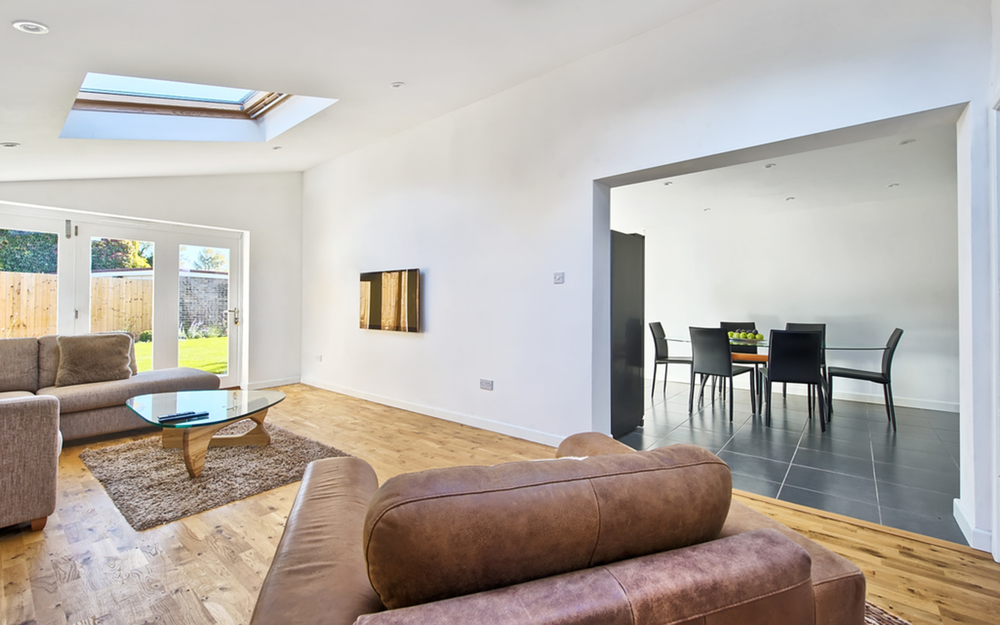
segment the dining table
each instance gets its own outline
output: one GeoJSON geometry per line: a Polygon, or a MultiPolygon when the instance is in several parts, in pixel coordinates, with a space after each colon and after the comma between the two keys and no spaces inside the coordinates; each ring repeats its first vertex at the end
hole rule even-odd
{"type": "MultiPolygon", "coordinates": [[[[758,367],[768,363],[768,353],[760,353],[732,352],[731,356],[734,363],[753,364],[755,369],[755,378],[758,390],[757,397],[759,406],[764,394],[761,391],[762,377],[758,367]]],[[[856,346],[824,345],[824,351],[885,351],[887,345],[871,346],[856,346]]],[[[730,338],[730,346],[746,346],[767,349],[768,345],[768,339],[750,339],[730,338]]],[[[667,338],[668,341],[683,343],[690,343],[690,339],[667,338]]]]}

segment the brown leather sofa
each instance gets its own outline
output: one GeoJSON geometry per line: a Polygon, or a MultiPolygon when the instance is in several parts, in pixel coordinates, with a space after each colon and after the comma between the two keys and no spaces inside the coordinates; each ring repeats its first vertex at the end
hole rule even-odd
{"type": "Polygon", "coordinates": [[[388,480],[380,489],[373,468],[356,457],[316,461],[308,467],[255,608],[251,623],[344,624],[562,624],[765,625],[863,625],[866,579],[857,567],[818,544],[731,499],[731,477],[728,467],[709,451],[685,444],[639,453],[603,435],[588,433],[566,438],[553,461],[518,462],[486,467],[459,467],[406,474],[388,480]]]}

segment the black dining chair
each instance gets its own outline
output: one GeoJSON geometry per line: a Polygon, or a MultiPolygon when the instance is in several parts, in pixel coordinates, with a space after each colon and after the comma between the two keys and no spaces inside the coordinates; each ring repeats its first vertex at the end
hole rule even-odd
{"type": "MultiPolygon", "coordinates": [[[[764,377],[764,394],[766,399],[765,422],[768,427],[771,423],[772,383],[776,382],[805,384],[815,387],[819,407],[821,431],[825,431],[826,414],[828,407],[825,398],[827,391],[827,382],[822,369],[823,333],[816,331],[803,331],[771,330],[768,345],[768,363],[762,370],[764,377]]],[[[809,415],[812,416],[813,406],[809,403],[809,415]]]]}
{"type": "MultiPolygon", "coordinates": [[[[826,370],[825,351],[826,343],[825,339],[826,323],[786,323],[785,330],[794,331],[818,331],[822,333],[823,345],[822,360],[821,367],[826,378],[826,370]]],[[[807,398],[811,408],[815,398],[812,392],[814,387],[810,386],[807,393],[807,398]]],[[[782,397],[786,398],[787,383],[782,383],[782,397]]]]}
{"type": "MultiPolygon", "coordinates": [[[[732,361],[732,353],[727,331],[721,328],[702,328],[690,327],[692,353],[689,397],[689,414],[693,414],[693,406],[695,375],[702,375],[699,394],[699,405],[703,398],[706,376],[716,376],[728,379],[729,399],[729,419],[733,421],[733,376],[753,372],[754,368],[734,365],[732,361]]],[[[751,376],[751,401],[754,413],[757,413],[754,376],[751,376]]]]}
{"type": "MultiPolygon", "coordinates": [[[[751,321],[746,321],[742,322],[720,322],[720,327],[728,332],[739,330],[757,332],[755,322],[751,321]]],[[[731,351],[734,353],[759,354],[757,345],[731,345],[731,351]]],[[[759,383],[758,367],[760,363],[755,363],[753,367],[755,371],[754,376],[759,383]]]]}
{"type": "Polygon", "coordinates": [[[655,356],[653,374],[653,383],[651,391],[651,398],[654,394],[657,368],[659,364],[664,364],[664,378],[663,389],[664,395],[667,384],[667,374],[669,364],[682,364],[690,366],[693,363],[691,357],[676,356],[671,358],[669,355],[668,342],[660,322],[652,322],[648,324],[653,337],[655,352],[655,356]]]}
{"type": "Polygon", "coordinates": [[[871,371],[840,367],[828,367],[827,371],[829,391],[829,412],[832,413],[832,385],[834,377],[838,377],[868,381],[883,385],[884,395],[888,419],[895,433],[896,429],[896,420],[891,385],[891,366],[895,350],[903,333],[903,329],[897,328],[890,335],[883,353],[881,371],[871,371]]]}

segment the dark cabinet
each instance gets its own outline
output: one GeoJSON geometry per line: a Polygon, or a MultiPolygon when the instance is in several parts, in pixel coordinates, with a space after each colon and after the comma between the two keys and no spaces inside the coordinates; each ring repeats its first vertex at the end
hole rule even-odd
{"type": "Polygon", "coordinates": [[[642,424],[645,396],[644,391],[644,236],[636,234],[628,234],[612,231],[611,246],[611,433],[616,438],[620,438],[642,424]]]}

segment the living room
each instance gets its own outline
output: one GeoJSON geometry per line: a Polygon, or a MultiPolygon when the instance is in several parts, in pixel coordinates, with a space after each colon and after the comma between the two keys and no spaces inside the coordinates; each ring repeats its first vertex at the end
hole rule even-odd
{"type": "MultiPolygon", "coordinates": [[[[21,143],[20,148],[0,150],[0,200],[135,218],[159,219],[249,232],[248,385],[257,388],[298,383],[551,446],[577,431],[608,431],[607,235],[606,186],[593,182],[630,172],[959,105],[958,138],[962,481],[959,509],[973,546],[989,552],[996,532],[994,355],[995,315],[991,237],[984,235],[996,211],[989,154],[996,152],[989,128],[996,91],[995,3],[984,1],[804,3],[764,0],[754,2],[675,2],[658,14],[647,2],[645,18],[609,24],[590,44],[499,76],[483,69],[515,47],[500,26],[448,2],[433,8],[466,19],[467,32],[394,5],[393,35],[378,44],[397,53],[352,87],[337,88],[362,53],[347,24],[365,29],[333,9],[312,20],[281,14],[286,32],[245,16],[247,33],[282,37],[274,47],[300,62],[248,61],[207,44],[166,60],[153,43],[125,56],[111,44],[69,54],[8,28],[0,42],[5,58],[46,58],[61,77],[26,78],[5,61],[8,83],[19,78],[21,106],[39,108],[41,118],[0,115],[0,140],[21,143]],[[315,118],[265,144],[169,144],[56,138],[84,72],[95,71],[264,88],[342,99],[315,118]],[[412,335],[359,331],[356,319],[358,272],[415,266],[422,269],[423,331],[412,335]],[[459,66],[432,79],[433,57],[407,63],[408,50],[428,46],[406,20],[450,42],[446,59],[459,66]],[[301,61],[328,44],[340,65],[301,61]],[[490,30],[490,44],[468,40],[479,29],[490,30]],[[476,60],[472,69],[459,62],[464,50],[476,60]],[[495,381],[493,392],[480,390],[481,377],[495,381]],[[323,29],[343,17],[335,38],[323,29]],[[565,273],[565,284],[552,284],[554,272],[565,273]],[[293,34],[310,22],[308,36],[293,34]]],[[[8,22],[30,16],[52,27],[49,38],[97,18],[23,5],[4,12],[8,22]]],[[[557,32],[570,9],[557,3],[537,18],[557,32]]],[[[267,498],[240,508],[267,517],[278,500],[267,498]]],[[[213,12],[202,21],[224,32],[234,25],[213,12]]],[[[184,22],[177,7],[161,17],[171,24],[184,22]]],[[[205,532],[224,517],[219,510],[205,518],[205,532]]],[[[279,502],[286,513],[295,491],[285,489],[279,502]]],[[[375,453],[371,445],[356,443],[355,454],[375,453]]]]}

